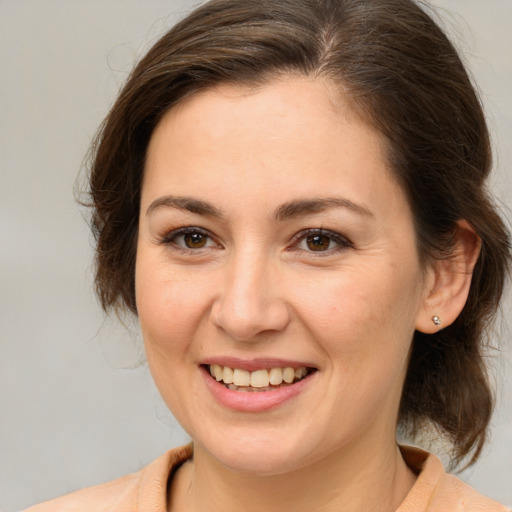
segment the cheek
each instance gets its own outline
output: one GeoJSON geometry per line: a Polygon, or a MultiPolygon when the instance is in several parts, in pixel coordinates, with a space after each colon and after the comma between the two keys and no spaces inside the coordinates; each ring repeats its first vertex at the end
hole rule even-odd
{"type": "Polygon", "coordinates": [[[404,269],[391,265],[384,269],[382,265],[378,266],[369,264],[358,268],[346,268],[343,272],[320,281],[311,282],[308,286],[303,286],[296,297],[301,316],[323,348],[337,364],[344,365],[349,373],[356,367],[363,371],[373,363],[401,366],[407,355],[414,330],[416,314],[419,306],[419,291],[415,269],[404,269]]]}
{"type": "MultiPolygon", "coordinates": [[[[325,367],[331,383],[326,392],[325,401],[328,412],[335,425],[346,424],[348,428],[359,421],[356,431],[370,425],[380,411],[387,411],[386,417],[395,413],[401,394],[414,327],[414,313],[417,302],[416,286],[404,287],[404,281],[383,272],[375,272],[372,264],[362,272],[346,273],[338,279],[329,279],[322,283],[322,292],[303,293],[300,314],[315,342],[324,354],[325,367]],[[314,300],[306,300],[308,296],[314,300]]],[[[406,282],[414,283],[413,278],[406,282]]]]}
{"type": "Polygon", "coordinates": [[[152,351],[164,352],[170,355],[185,351],[192,338],[193,334],[199,327],[210,305],[213,285],[190,272],[171,272],[164,264],[148,261],[141,257],[138,261],[136,268],[136,297],[139,320],[148,354],[152,351]]]}
{"type": "Polygon", "coordinates": [[[144,342],[146,357],[153,379],[169,409],[183,421],[187,418],[190,400],[193,400],[194,389],[189,386],[190,377],[188,372],[191,367],[195,367],[195,361],[201,349],[201,340],[197,333],[203,319],[204,311],[208,308],[204,283],[182,273],[174,275],[169,272],[167,266],[155,261],[151,262],[141,257],[136,265],[136,295],[139,321],[144,342]]]}

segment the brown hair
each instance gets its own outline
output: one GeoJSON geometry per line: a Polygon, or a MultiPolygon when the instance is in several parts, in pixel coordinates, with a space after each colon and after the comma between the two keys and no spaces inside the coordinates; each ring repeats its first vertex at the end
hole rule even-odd
{"type": "Polygon", "coordinates": [[[498,306],[511,256],[507,231],[486,193],[485,180],[491,168],[491,152],[487,127],[479,100],[455,48],[423,9],[410,0],[214,0],[203,5],[165,34],[135,67],[92,145],[90,181],[92,224],[97,241],[96,264],[96,286],[103,308],[125,306],[136,314],[134,277],[139,201],[147,145],[155,127],[165,113],[187,95],[222,82],[253,85],[287,73],[322,76],[342,85],[356,113],[386,136],[390,164],[408,196],[414,214],[419,251],[424,264],[435,258],[449,258],[456,221],[466,218],[482,240],[482,252],[475,268],[467,304],[455,323],[431,336],[416,331],[399,413],[399,426],[414,437],[426,424],[433,424],[450,438],[454,447],[453,461],[459,463],[466,457],[474,463],[483,446],[493,404],[483,359],[484,333],[498,306]]]}

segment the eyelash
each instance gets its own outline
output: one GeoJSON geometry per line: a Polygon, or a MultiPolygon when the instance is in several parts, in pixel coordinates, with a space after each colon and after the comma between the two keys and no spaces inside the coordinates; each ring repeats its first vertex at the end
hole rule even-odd
{"type": "MultiPolygon", "coordinates": [[[[352,242],[338,233],[332,231],[318,228],[304,230],[296,234],[293,238],[292,244],[286,249],[287,251],[300,250],[314,254],[317,256],[324,256],[348,249],[354,247],[352,242]],[[303,242],[307,243],[308,237],[315,237],[325,237],[330,245],[331,241],[338,245],[335,247],[317,251],[313,250],[302,249],[298,246],[303,242]]],[[[193,226],[188,226],[173,230],[169,232],[159,240],[159,244],[168,246],[172,245],[174,249],[187,253],[196,253],[201,249],[212,247],[212,245],[206,245],[202,247],[191,248],[181,245],[176,242],[177,238],[188,234],[193,235],[200,235],[207,239],[206,244],[208,244],[208,239],[215,244],[219,248],[223,248],[211,235],[206,229],[193,226]]]]}
{"type": "Polygon", "coordinates": [[[317,256],[325,256],[354,247],[353,243],[345,237],[338,233],[332,231],[319,228],[310,229],[304,230],[295,235],[293,244],[287,250],[296,250],[301,242],[307,242],[308,238],[314,236],[327,238],[330,242],[334,242],[338,246],[318,251],[303,249],[305,251],[316,255],[317,256]]]}
{"type": "Polygon", "coordinates": [[[214,242],[219,249],[221,246],[215,240],[208,231],[198,227],[191,226],[187,226],[173,230],[167,233],[159,240],[159,244],[168,246],[172,245],[174,249],[187,253],[197,253],[199,249],[207,248],[212,246],[192,248],[187,247],[180,245],[176,242],[176,239],[181,236],[198,234],[214,242]]]}

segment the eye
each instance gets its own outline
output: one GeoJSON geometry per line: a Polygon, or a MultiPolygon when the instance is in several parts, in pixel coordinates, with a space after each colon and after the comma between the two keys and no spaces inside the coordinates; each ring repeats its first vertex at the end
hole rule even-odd
{"type": "Polygon", "coordinates": [[[316,235],[310,235],[306,237],[303,241],[311,251],[324,251],[329,249],[332,244],[332,240],[326,235],[314,234],[316,235]]]}
{"type": "Polygon", "coordinates": [[[292,248],[311,252],[331,252],[345,249],[353,246],[351,242],[341,235],[335,232],[321,229],[309,229],[298,234],[295,238],[296,242],[292,248]]]}
{"type": "Polygon", "coordinates": [[[161,242],[162,244],[169,245],[173,245],[186,250],[197,250],[212,247],[220,247],[205,230],[197,227],[184,227],[172,231],[165,235],[161,242]]]}
{"type": "Polygon", "coordinates": [[[188,233],[181,235],[175,239],[175,243],[178,243],[178,240],[184,244],[188,248],[194,249],[206,247],[208,241],[208,237],[202,233],[196,232],[191,232],[193,233],[188,233]]]}

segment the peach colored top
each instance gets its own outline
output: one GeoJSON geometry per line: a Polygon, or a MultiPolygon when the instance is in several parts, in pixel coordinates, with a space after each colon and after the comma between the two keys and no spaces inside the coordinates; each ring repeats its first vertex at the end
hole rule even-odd
{"type": "MultiPolygon", "coordinates": [[[[171,450],[138,472],[105,484],[81,490],[29,508],[24,512],[166,512],[168,481],[179,466],[192,456],[192,444],[171,450]]],[[[440,460],[435,456],[416,448],[408,447],[401,447],[402,454],[408,465],[419,475],[415,484],[397,512],[512,512],[506,507],[483,496],[455,477],[446,473],[440,460]]]]}

